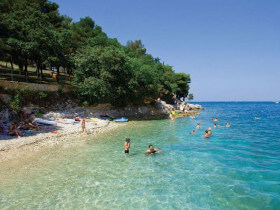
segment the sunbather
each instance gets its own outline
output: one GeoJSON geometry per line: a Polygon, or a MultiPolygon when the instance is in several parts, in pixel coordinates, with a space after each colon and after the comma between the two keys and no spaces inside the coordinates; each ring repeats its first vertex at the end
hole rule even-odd
{"type": "Polygon", "coordinates": [[[16,136],[15,135],[18,137],[25,135],[24,134],[24,132],[20,132],[18,129],[17,123],[12,123],[14,124],[10,125],[8,134],[12,136],[16,136]]]}
{"type": "Polygon", "coordinates": [[[39,127],[38,125],[34,123],[28,122],[29,121],[25,119],[24,121],[23,119],[23,125],[20,126],[21,129],[28,130],[34,129],[38,131],[39,127]]]}

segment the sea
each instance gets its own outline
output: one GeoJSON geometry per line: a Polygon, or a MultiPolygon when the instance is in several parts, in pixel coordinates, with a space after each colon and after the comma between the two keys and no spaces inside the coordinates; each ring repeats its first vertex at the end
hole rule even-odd
{"type": "Polygon", "coordinates": [[[25,155],[19,159],[4,162],[0,166],[0,209],[280,209],[280,105],[273,102],[199,102],[204,108],[193,120],[189,117],[178,118],[174,121],[167,120],[137,121],[130,122],[116,130],[99,135],[70,139],[55,147],[49,148],[25,155]],[[163,153],[152,155],[143,155],[151,143],[163,153]],[[131,139],[130,155],[125,155],[123,145],[126,137],[131,139]],[[210,127],[212,128],[212,134],[210,138],[204,138],[204,131],[210,127]],[[217,127],[213,128],[214,118],[218,118],[217,127]],[[201,125],[201,129],[196,129],[198,121],[201,125]],[[195,129],[197,134],[191,135],[190,132],[195,129]],[[230,123],[231,127],[225,127],[226,123],[230,123]]]}

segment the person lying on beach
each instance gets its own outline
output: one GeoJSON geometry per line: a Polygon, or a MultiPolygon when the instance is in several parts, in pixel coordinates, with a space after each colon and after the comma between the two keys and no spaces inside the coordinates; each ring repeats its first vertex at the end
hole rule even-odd
{"type": "Polygon", "coordinates": [[[14,124],[10,125],[8,133],[9,135],[13,136],[17,135],[15,136],[20,137],[24,135],[24,133],[19,131],[16,123],[12,123],[14,124]]]}
{"type": "Polygon", "coordinates": [[[146,154],[151,154],[159,153],[163,152],[159,149],[155,149],[153,145],[149,145],[149,149],[145,152],[143,153],[146,154]]]}
{"type": "Polygon", "coordinates": [[[200,123],[197,123],[197,124],[196,128],[199,129],[200,129],[200,123]]]}
{"type": "Polygon", "coordinates": [[[192,130],[194,131],[190,132],[190,136],[191,135],[194,134],[192,135],[196,134],[196,130],[192,130]]]}
{"type": "Polygon", "coordinates": [[[205,138],[209,138],[210,136],[209,131],[207,130],[205,130],[205,135],[204,136],[205,138]]]}
{"type": "Polygon", "coordinates": [[[32,130],[33,129],[37,131],[39,130],[39,126],[38,125],[34,123],[28,122],[28,120],[24,119],[23,121],[23,125],[20,126],[21,129],[26,130],[32,130]]]}
{"type": "Polygon", "coordinates": [[[230,127],[230,123],[227,123],[226,126],[228,129],[230,127]]]}
{"type": "Polygon", "coordinates": [[[124,151],[127,156],[129,154],[130,144],[130,139],[128,138],[126,138],[126,140],[124,144],[124,147],[125,151],[124,151]]]}

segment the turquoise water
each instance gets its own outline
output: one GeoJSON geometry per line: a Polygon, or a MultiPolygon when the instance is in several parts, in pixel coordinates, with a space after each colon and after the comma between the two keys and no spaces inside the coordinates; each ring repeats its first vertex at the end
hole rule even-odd
{"type": "Polygon", "coordinates": [[[102,137],[90,137],[86,140],[82,139],[76,139],[69,141],[62,146],[44,150],[26,158],[0,165],[0,205],[1,209],[89,209],[257,209],[280,209],[280,105],[273,103],[239,103],[200,103],[206,108],[195,119],[183,118],[177,118],[175,122],[166,120],[139,122],[132,122],[117,132],[112,132],[102,137]],[[146,156],[142,154],[152,142],[156,148],[161,148],[164,153],[152,156],[146,156]],[[129,157],[123,154],[124,137],[131,137],[131,149],[129,157]],[[218,125],[224,126],[228,122],[232,123],[230,128],[223,127],[213,128],[211,118],[218,117],[218,125]],[[213,135],[208,139],[202,137],[205,129],[212,125],[213,135]],[[190,131],[195,128],[197,122],[201,123],[202,128],[194,135],[189,135],[190,131]],[[261,119],[255,120],[255,115],[261,119]]]}

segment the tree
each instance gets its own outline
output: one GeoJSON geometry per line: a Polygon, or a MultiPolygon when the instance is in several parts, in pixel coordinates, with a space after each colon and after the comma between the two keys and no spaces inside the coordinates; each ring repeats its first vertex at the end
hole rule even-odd
{"type": "Polygon", "coordinates": [[[190,76],[189,74],[181,73],[176,73],[175,76],[175,81],[178,87],[176,91],[177,98],[179,99],[183,98],[183,102],[188,94],[190,80],[190,76]]]}
{"type": "Polygon", "coordinates": [[[192,93],[191,92],[188,96],[188,100],[190,101],[194,99],[192,98],[194,98],[192,93]]]}

